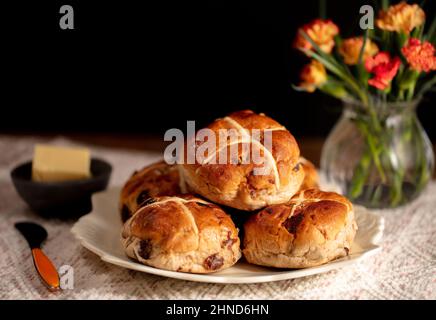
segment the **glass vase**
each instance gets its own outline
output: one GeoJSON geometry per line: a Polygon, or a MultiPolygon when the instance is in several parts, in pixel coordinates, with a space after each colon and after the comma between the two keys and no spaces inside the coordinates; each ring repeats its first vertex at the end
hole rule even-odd
{"type": "Polygon", "coordinates": [[[343,194],[347,196],[355,203],[374,208],[381,208],[396,207],[411,201],[419,195],[431,179],[434,167],[434,155],[431,144],[416,115],[416,108],[420,101],[415,101],[396,103],[377,101],[367,105],[354,101],[344,101],[342,115],[328,137],[323,147],[321,158],[321,172],[327,183],[332,184],[343,194]]]}

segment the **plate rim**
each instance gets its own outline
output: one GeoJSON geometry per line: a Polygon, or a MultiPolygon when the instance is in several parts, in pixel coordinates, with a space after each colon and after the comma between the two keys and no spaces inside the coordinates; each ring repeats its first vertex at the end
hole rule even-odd
{"type": "MultiPolygon", "coordinates": [[[[132,260],[128,262],[108,253],[91,243],[87,238],[82,235],[80,230],[81,226],[88,219],[98,214],[94,209],[89,213],[79,218],[72,227],[70,231],[83,247],[95,254],[103,261],[119,267],[169,278],[188,281],[206,283],[231,284],[239,284],[260,283],[280,281],[315,275],[342,268],[348,265],[352,265],[378,253],[381,249],[381,242],[383,235],[385,224],[383,216],[377,214],[360,205],[352,204],[375,218],[377,222],[375,233],[368,242],[374,247],[361,253],[356,257],[344,257],[319,266],[309,268],[284,270],[282,269],[275,274],[244,276],[235,276],[229,277],[225,275],[219,276],[212,274],[200,274],[179,272],[156,268],[138,263],[132,260]]],[[[118,189],[121,187],[115,186],[103,191],[92,194],[92,203],[95,204],[95,198],[104,195],[114,189],[118,189]]]]}

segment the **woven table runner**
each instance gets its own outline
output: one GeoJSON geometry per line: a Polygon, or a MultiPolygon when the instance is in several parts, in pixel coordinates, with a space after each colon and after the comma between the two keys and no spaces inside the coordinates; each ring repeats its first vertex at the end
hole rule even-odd
{"type": "MultiPolygon", "coordinates": [[[[385,230],[382,243],[382,250],[377,254],[351,266],[321,274],[297,279],[260,284],[230,285],[198,283],[166,278],[129,270],[106,263],[78,243],[70,232],[74,221],[46,220],[31,212],[17,194],[11,182],[9,173],[14,166],[32,158],[34,143],[45,142],[62,145],[77,145],[73,142],[61,137],[48,141],[42,139],[20,138],[0,135],[0,299],[436,299],[436,182],[432,182],[420,197],[408,205],[397,209],[374,211],[385,217],[385,230]],[[41,283],[35,271],[28,246],[24,239],[14,228],[14,222],[30,219],[45,226],[49,234],[44,249],[56,266],[69,265],[74,268],[74,289],[51,294],[41,283]]],[[[86,144],[94,155],[108,161],[114,166],[110,186],[121,185],[134,170],[159,159],[162,155],[155,153],[106,148],[86,144]]]]}

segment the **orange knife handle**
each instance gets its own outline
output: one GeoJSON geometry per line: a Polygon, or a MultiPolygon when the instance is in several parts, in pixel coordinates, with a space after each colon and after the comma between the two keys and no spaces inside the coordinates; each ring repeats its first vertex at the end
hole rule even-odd
{"type": "Polygon", "coordinates": [[[40,248],[33,248],[32,251],[33,260],[36,268],[41,278],[47,287],[52,290],[56,290],[60,289],[60,282],[59,275],[55,267],[48,257],[44,253],[40,248]]]}

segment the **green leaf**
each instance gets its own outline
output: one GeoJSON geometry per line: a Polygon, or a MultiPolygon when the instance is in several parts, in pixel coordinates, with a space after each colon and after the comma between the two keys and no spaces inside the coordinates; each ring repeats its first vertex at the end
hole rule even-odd
{"type": "Polygon", "coordinates": [[[337,62],[332,56],[326,53],[319,47],[317,43],[316,44],[305,31],[301,30],[300,29],[300,34],[310,43],[315,50],[318,55],[322,56],[324,59],[330,61],[331,64],[336,64],[334,65],[340,66],[337,62]]]}
{"type": "Polygon", "coordinates": [[[396,37],[398,45],[398,48],[401,53],[401,49],[405,44],[408,40],[409,36],[402,31],[398,33],[396,33],[396,37]]]}
{"type": "Polygon", "coordinates": [[[342,44],[343,40],[341,36],[340,35],[336,35],[334,38],[335,44],[336,47],[340,47],[342,44]]]}
{"type": "Polygon", "coordinates": [[[416,96],[418,97],[422,97],[426,92],[433,89],[433,87],[436,87],[436,75],[435,75],[423,85],[419,91],[416,96]]]}
{"type": "Polygon", "coordinates": [[[341,78],[344,78],[344,74],[343,73],[337,66],[327,59],[321,55],[310,50],[304,50],[302,51],[310,57],[315,59],[323,64],[326,68],[327,69],[336,75],[341,78]]]}
{"type": "Polygon", "coordinates": [[[361,49],[359,53],[358,64],[361,65],[362,63],[363,56],[366,45],[368,38],[368,30],[369,29],[365,30],[363,37],[363,43],[361,49]]]}
{"type": "Polygon", "coordinates": [[[417,81],[420,74],[421,73],[410,69],[407,69],[404,73],[402,77],[400,82],[398,84],[399,88],[403,90],[409,89],[412,87],[414,87],[417,81]]]}
{"type": "Polygon", "coordinates": [[[433,44],[436,44],[436,18],[435,16],[430,26],[426,35],[425,37],[424,35],[424,39],[428,41],[433,44]]]}
{"type": "Polygon", "coordinates": [[[370,73],[367,72],[363,64],[363,63],[356,65],[356,68],[359,80],[363,87],[364,86],[366,89],[368,86],[368,81],[370,77],[370,73]]]}
{"type": "Polygon", "coordinates": [[[338,81],[329,78],[319,89],[323,92],[334,97],[341,99],[349,96],[347,91],[344,86],[344,84],[338,81]]]}
{"type": "Polygon", "coordinates": [[[411,34],[411,38],[416,38],[420,40],[422,40],[423,36],[424,29],[424,25],[422,25],[422,26],[414,28],[411,34]]]}

